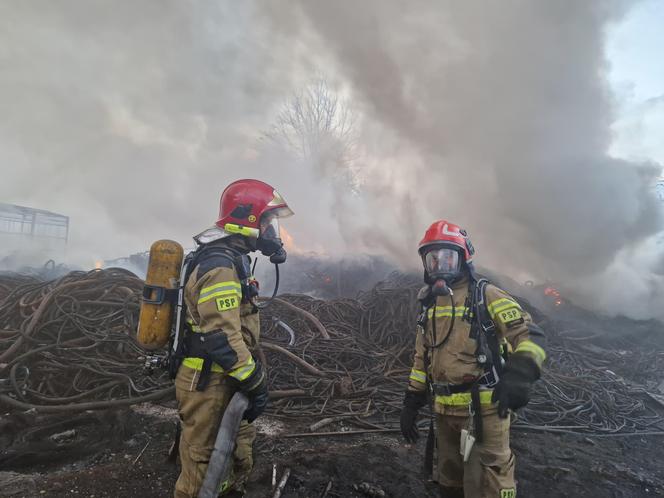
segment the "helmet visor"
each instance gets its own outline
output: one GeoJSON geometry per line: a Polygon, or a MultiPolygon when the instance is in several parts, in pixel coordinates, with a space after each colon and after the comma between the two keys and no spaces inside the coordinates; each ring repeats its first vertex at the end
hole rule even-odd
{"type": "Polygon", "coordinates": [[[434,248],[425,253],[424,260],[425,268],[430,275],[441,275],[445,274],[452,275],[457,273],[460,269],[460,256],[458,251],[450,248],[434,248]]]}
{"type": "Polygon", "coordinates": [[[284,198],[275,190],[273,190],[273,198],[267,205],[268,208],[272,208],[269,212],[276,212],[278,217],[286,217],[290,216],[294,214],[292,210],[288,206],[284,198]]]}
{"type": "Polygon", "coordinates": [[[260,227],[260,232],[259,236],[264,239],[269,240],[279,240],[280,238],[279,214],[274,210],[267,213],[261,218],[260,227]]]}

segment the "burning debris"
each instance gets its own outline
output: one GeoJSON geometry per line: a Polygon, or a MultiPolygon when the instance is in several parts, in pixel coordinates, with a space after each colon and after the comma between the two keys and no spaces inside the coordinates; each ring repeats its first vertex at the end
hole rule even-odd
{"type": "Polygon", "coordinates": [[[551,286],[547,286],[544,290],[544,295],[552,300],[554,306],[561,306],[563,303],[560,292],[556,288],[551,286]]]}

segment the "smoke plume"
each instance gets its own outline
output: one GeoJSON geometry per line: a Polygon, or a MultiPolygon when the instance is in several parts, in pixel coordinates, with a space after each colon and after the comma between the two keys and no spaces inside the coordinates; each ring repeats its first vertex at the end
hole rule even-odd
{"type": "MultiPolygon", "coordinates": [[[[620,282],[636,253],[656,247],[650,242],[663,227],[651,188],[662,167],[609,157],[614,106],[605,76],[604,38],[608,25],[619,21],[632,4],[625,2],[528,1],[474,2],[437,1],[291,2],[288,9],[265,2],[200,2],[148,0],[128,2],[68,0],[56,3],[8,2],[0,6],[0,136],[0,200],[60,212],[71,217],[70,256],[83,260],[118,256],[145,249],[155,238],[174,238],[189,246],[190,236],[214,221],[219,194],[227,183],[241,177],[258,177],[277,186],[297,214],[285,224],[299,247],[330,252],[378,252],[408,269],[418,266],[417,243],[428,223],[443,216],[467,228],[478,250],[478,262],[517,279],[557,280],[582,291],[587,303],[617,312],[627,312],[636,298],[648,303],[663,290],[662,275],[641,265],[638,293],[617,305],[605,298],[617,287],[610,283],[600,297],[596,282],[620,282]],[[353,158],[339,161],[295,153],[264,139],[288,100],[321,75],[354,111],[353,158]]],[[[637,315],[652,316],[657,306],[646,305],[637,315]]],[[[662,258],[646,258],[657,270],[662,258]]]]}

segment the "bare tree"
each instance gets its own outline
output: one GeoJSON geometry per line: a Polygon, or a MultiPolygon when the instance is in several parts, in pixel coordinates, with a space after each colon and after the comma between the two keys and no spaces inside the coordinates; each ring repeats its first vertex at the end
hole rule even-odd
{"type": "Polygon", "coordinates": [[[265,138],[293,152],[308,162],[312,162],[324,175],[331,175],[338,178],[342,177],[353,184],[356,137],[354,126],[355,121],[354,116],[348,104],[329,88],[324,78],[319,78],[288,100],[281,109],[271,129],[265,133],[265,138]]]}

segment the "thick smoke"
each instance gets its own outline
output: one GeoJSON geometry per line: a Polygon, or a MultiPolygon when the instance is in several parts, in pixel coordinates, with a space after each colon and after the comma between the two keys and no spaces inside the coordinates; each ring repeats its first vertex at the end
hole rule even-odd
{"type": "Polygon", "coordinates": [[[651,247],[644,240],[661,229],[661,208],[654,199],[652,188],[662,166],[630,162],[609,157],[612,104],[605,77],[606,67],[603,50],[605,29],[624,13],[625,4],[589,2],[540,2],[518,1],[486,3],[450,2],[417,3],[405,12],[402,3],[376,2],[348,3],[300,2],[305,18],[330,47],[368,113],[411,149],[411,157],[398,166],[389,163],[370,176],[368,192],[383,191],[382,198],[372,197],[373,212],[393,212],[398,223],[387,233],[395,246],[415,245],[407,216],[416,219],[415,226],[421,229],[424,221],[446,216],[468,227],[487,263],[507,273],[548,278],[588,288],[586,302],[609,302],[606,296],[635,278],[648,283],[637,286],[635,295],[607,308],[621,312],[633,311],[632,301],[640,299],[652,311],[663,286],[661,276],[649,275],[648,258],[638,259],[638,248],[651,247]],[[633,265],[628,281],[618,268],[633,265]],[[387,187],[382,179],[408,184],[387,187]]]}
{"type": "Polygon", "coordinates": [[[4,2],[0,7],[0,135],[1,201],[56,211],[71,217],[70,259],[89,266],[97,259],[117,257],[146,249],[155,238],[174,238],[191,246],[191,236],[215,221],[222,186],[242,176],[261,176],[282,186],[284,194],[305,189],[303,184],[285,181],[278,171],[255,159],[257,138],[279,104],[299,82],[293,54],[267,31],[253,5],[243,2],[195,2],[148,0],[120,4],[112,1],[71,0],[62,2],[4,2]]]}
{"type": "MultiPolygon", "coordinates": [[[[145,249],[153,239],[169,237],[187,244],[191,235],[214,221],[219,193],[225,184],[240,177],[258,177],[277,185],[297,213],[286,225],[299,247],[330,252],[366,251],[383,253],[409,269],[419,264],[415,249],[422,231],[435,218],[446,217],[467,227],[477,247],[479,262],[517,278],[552,279],[570,283],[594,297],[589,278],[613,281],[610,272],[624,267],[661,227],[650,187],[660,167],[610,158],[612,103],[605,78],[604,37],[608,25],[621,19],[629,4],[614,2],[534,2],[378,1],[296,2],[285,8],[262,2],[200,2],[148,0],[127,3],[71,0],[57,3],[6,2],[0,8],[0,169],[0,200],[52,210],[71,216],[70,256],[85,260],[119,256],[145,249]],[[322,72],[354,109],[356,142],[352,164],[341,163],[342,174],[317,161],[277,148],[261,139],[278,117],[283,102],[322,72]]],[[[639,295],[653,296],[662,289],[661,275],[644,270],[651,282],[639,295]]],[[[602,298],[588,301],[623,312],[602,298]]]]}

